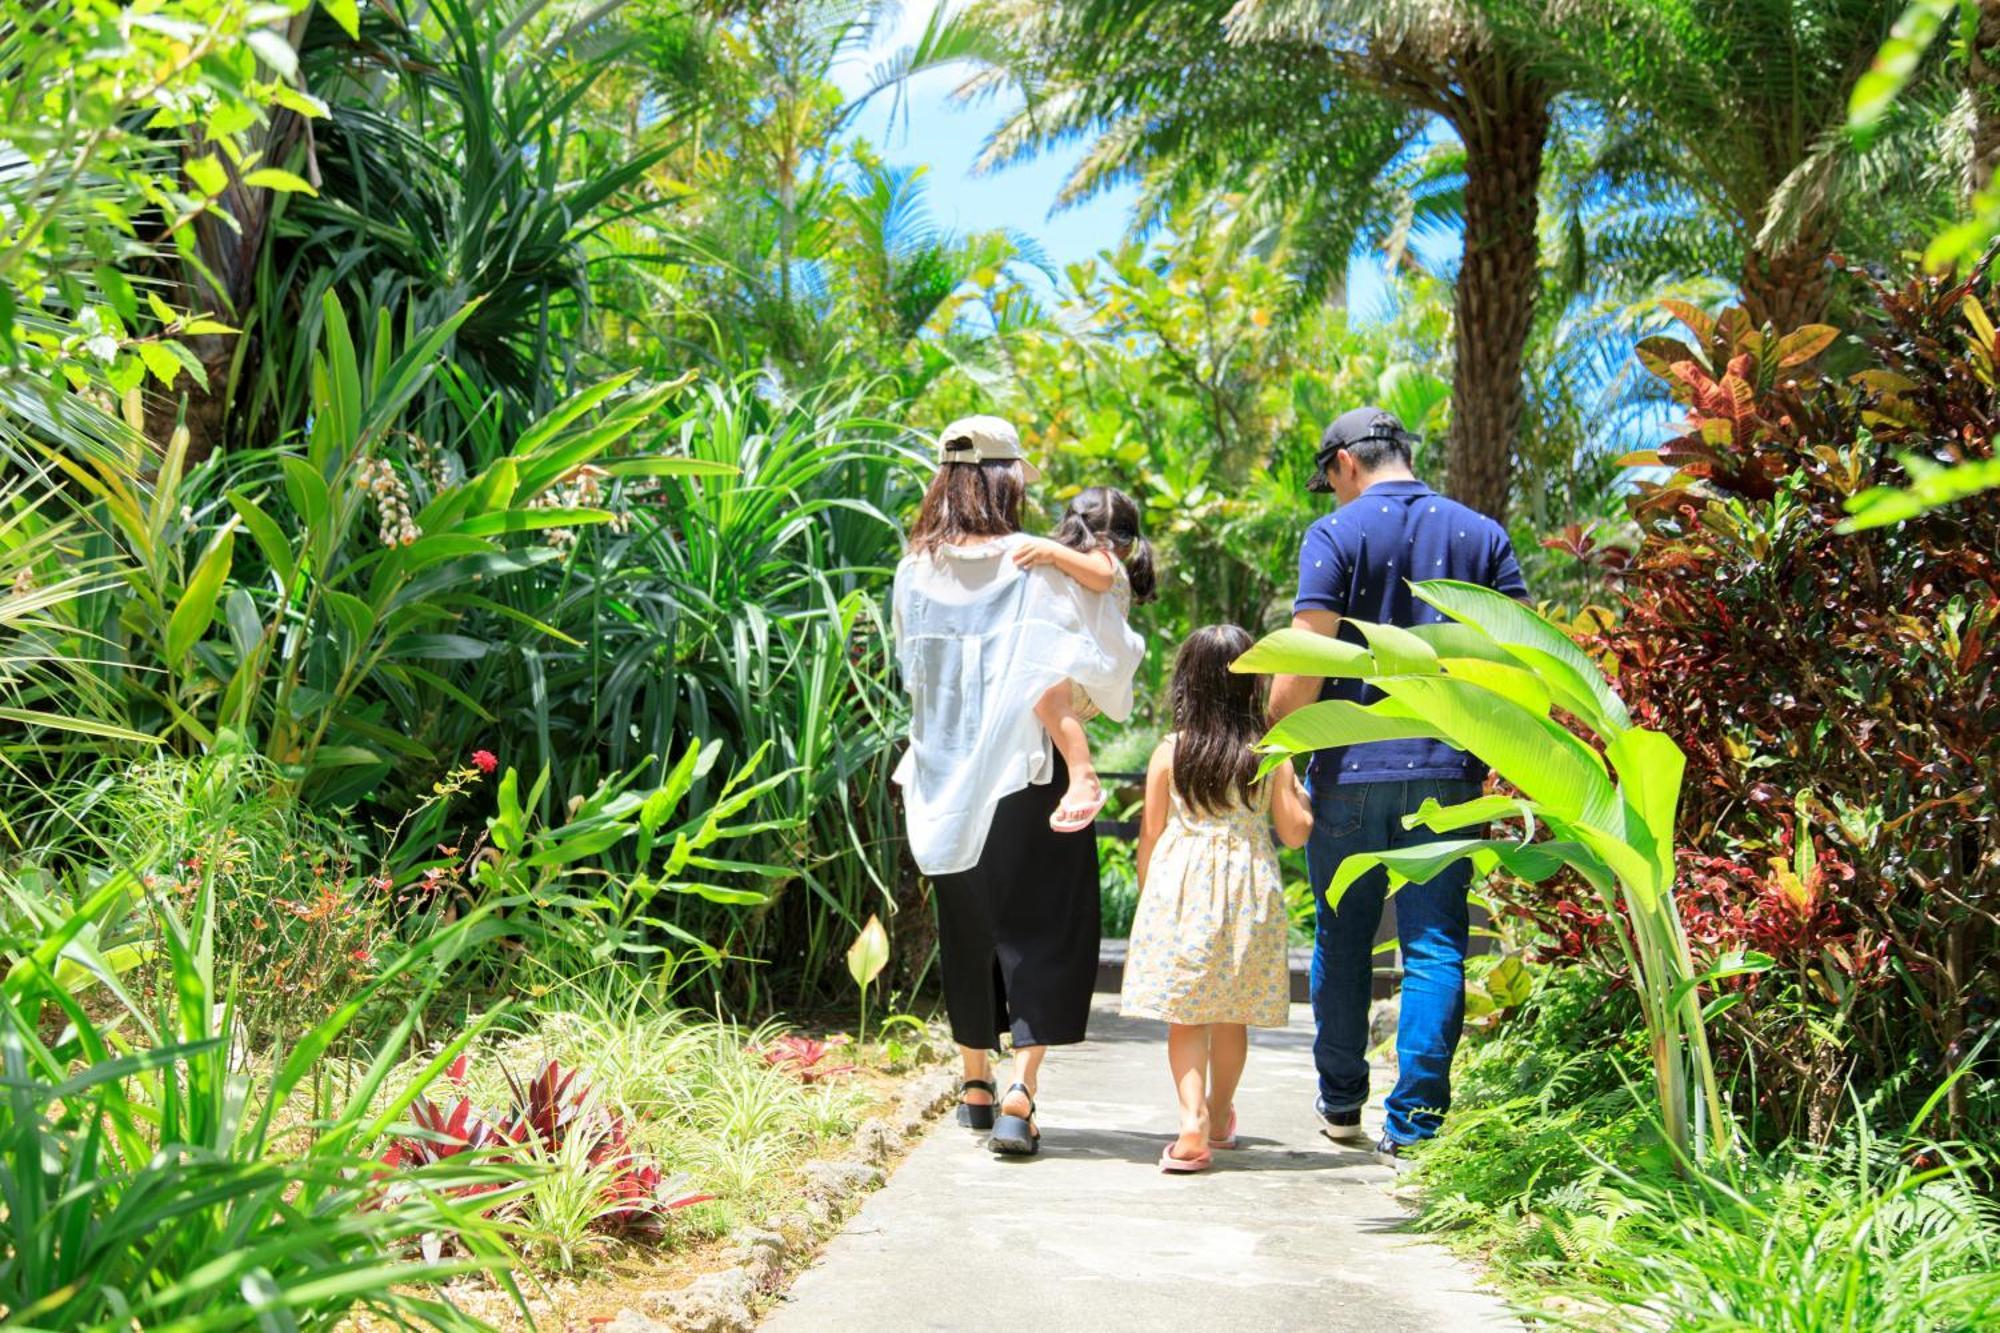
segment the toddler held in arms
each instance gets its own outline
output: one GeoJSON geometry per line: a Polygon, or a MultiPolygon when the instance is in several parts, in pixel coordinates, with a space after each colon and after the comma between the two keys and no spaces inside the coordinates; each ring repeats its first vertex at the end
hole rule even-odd
{"type": "MultiPolygon", "coordinates": [[[[1090,487],[1072,499],[1051,538],[1031,538],[1020,543],[1012,558],[1025,569],[1049,564],[1088,591],[1113,594],[1122,614],[1129,616],[1132,604],[1151,601],[1157,587],[1152,548],[1140,531],[1140,508],[1132,496],[1111,487],[1090,487]]],[[[1069,786],[1056,811],[1050,817],[1050,826],[1060,833],[1090,830],[1107,797],[1096,773],[1084,723],[1098,711],[1087,692],[1073,681],[1063,681],[1047,690],[1036,703],[1036,714],[1068,768],[1069,786]]]]}

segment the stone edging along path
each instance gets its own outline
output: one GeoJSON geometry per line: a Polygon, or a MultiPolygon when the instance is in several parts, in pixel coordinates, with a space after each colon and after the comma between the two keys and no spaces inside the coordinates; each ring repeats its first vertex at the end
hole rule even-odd
{"type": "Polygon", "coordinates": [[[651,1313],[625,1307],[603,1327],[611,1333],[744,1333],[755,1326],[761,1313],[840,1225],[859,1198],[884,1185],[889,1168],[914,1145],[933,1119],[954,1104],[956,1083],[950,1069],[930,1068],[914,1075],[886,1110],[858,1126],[843,1157],[810,1162],[799,1171],[805,1188],[798,1208],[767,1218],[767,1226],[734,1232],[724,1257],[728,1265],[647,1302],[651,1313]]]}

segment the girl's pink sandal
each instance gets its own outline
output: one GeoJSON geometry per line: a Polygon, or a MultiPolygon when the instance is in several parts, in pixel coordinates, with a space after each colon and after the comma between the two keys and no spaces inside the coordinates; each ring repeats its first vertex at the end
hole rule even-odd
{"type": "Polygon", "coordinates": [[[1237,1117],[1235,1109],[1232,1108],[1225,1134],[1220,1138],[1211,1138],[1208,1142],[1209,1148],[1215,1150],[1233,1150],[1239,1147],[1237,1135],[1237,1117]]]}
{"type": "Polygon", "coordinates": [[[1202,1172],[1212,1165],[1212,1154],[1206,1151],[1191,1159],[1178,1158],[1173,1155],[1174,1142],[1170,1142],[1163,1149],[1160,1159],[1160,1167],[1163,1172],[1177,1174],[1188,1174],[1202,1172]]]}

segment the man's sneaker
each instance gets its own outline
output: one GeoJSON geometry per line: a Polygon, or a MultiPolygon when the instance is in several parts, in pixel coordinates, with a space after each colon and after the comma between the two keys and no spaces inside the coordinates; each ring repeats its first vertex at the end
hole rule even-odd
{"type": "Polygon", "coordinates": [[[1407,1168],[1411,1163],[1409,1158],[1404,1155],[1410,1145],[1400,1143],[1385,1133],[1377,1141],[1374,1148],[1374,1156],[1379,1163],[1399,1172],[1407,1168]]]}
{"type": "Polygon", "coordinates": [[[1343,1111],[1328,1111],[1322,1107],[1317,1109],[1324,1126],[1322,1132],[1329,1139],[1336,1142],[1365,1142],[1366,1136],[1361,1124],[1361,1112],[1359,1108],[1343,1111]]]}

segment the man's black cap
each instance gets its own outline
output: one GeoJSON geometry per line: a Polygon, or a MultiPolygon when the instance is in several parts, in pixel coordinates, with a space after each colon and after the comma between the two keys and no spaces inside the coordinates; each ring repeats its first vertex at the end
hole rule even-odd
{"type": "Polygon", "coordinates": [[[1314,472],[1307,484],[1307,490],[1315,492],[1329,492],[1333,489],[1326,476],[1326,470],[1340,450],[1352,448],[1366,440],[1399,441],[1406,450],[1413,450],[1418,438],[1406,429],[1394,414],[1377,407],[1365,406],[1350,410],[1339,417],[1324,431],[1315,458],[1314,472]]]}

